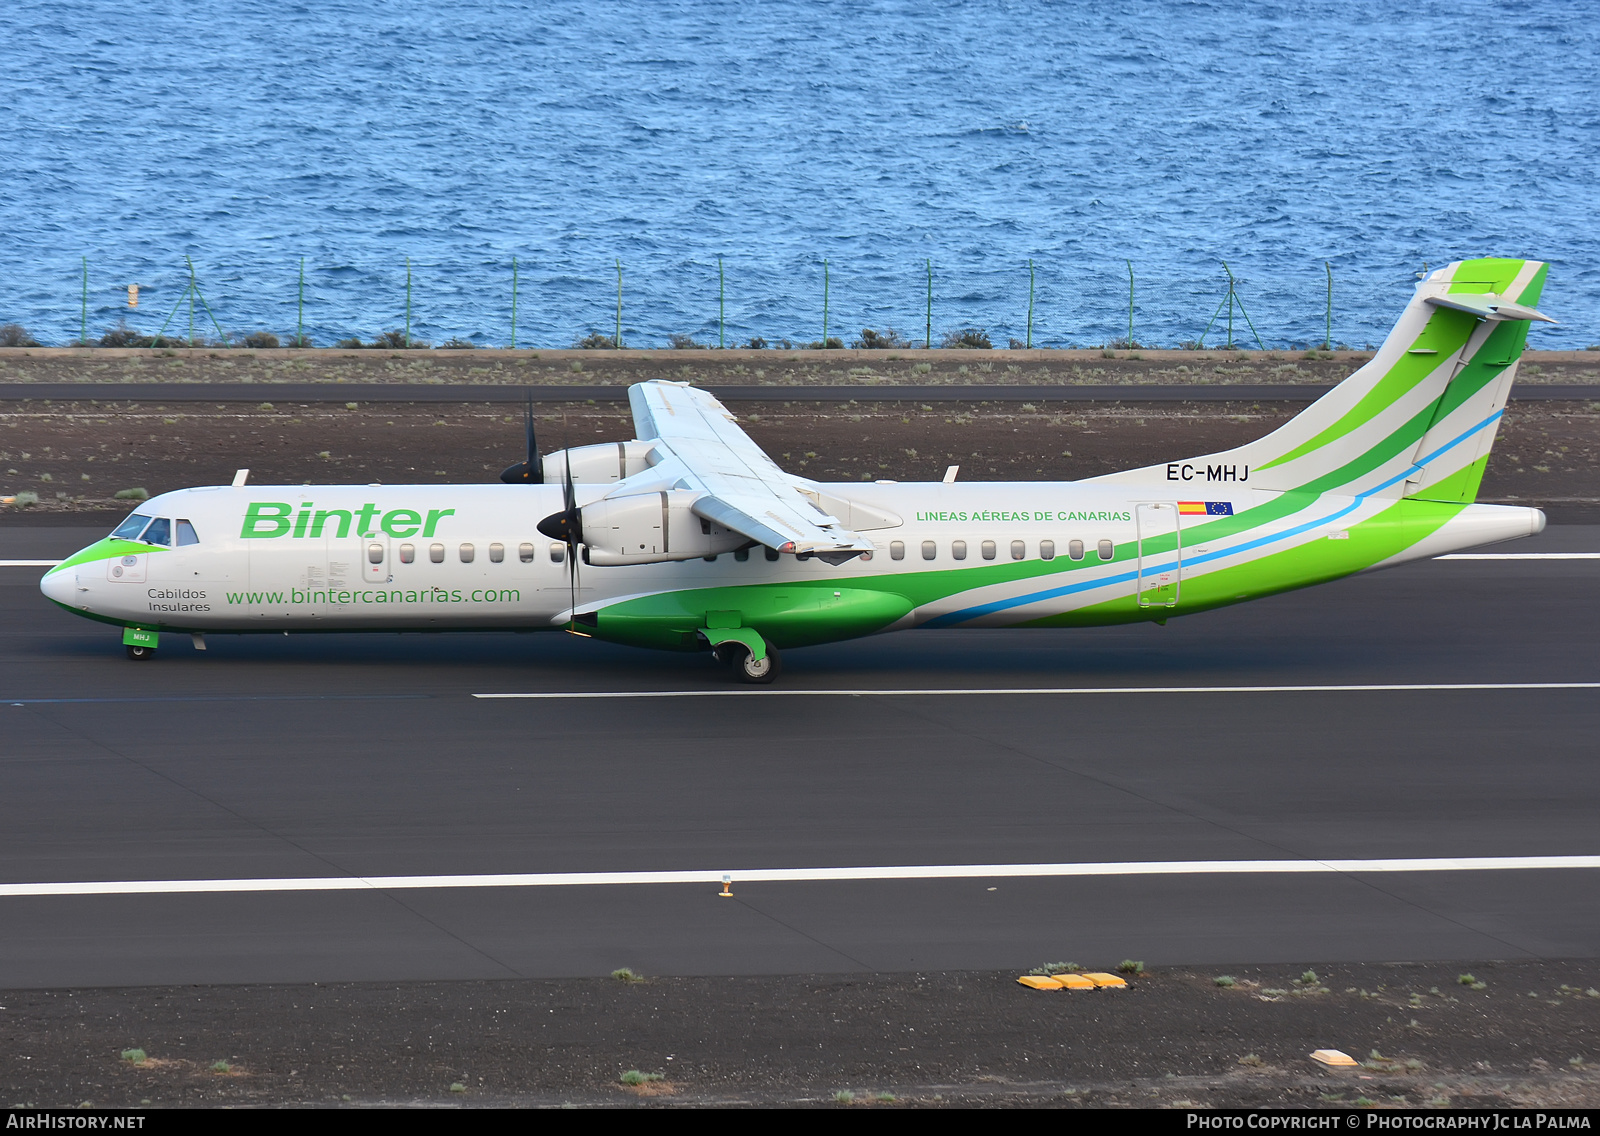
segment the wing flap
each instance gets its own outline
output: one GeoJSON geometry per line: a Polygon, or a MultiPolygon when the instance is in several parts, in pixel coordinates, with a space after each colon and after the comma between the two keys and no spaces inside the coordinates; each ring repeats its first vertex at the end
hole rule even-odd
{"type": "Polygon", "coordinates": [[[692,508],[696,515],[778,550],[804,554],[869,552],[872,542],[850,530],[799,488],[738,425],[733,415],[712,395],[682,383],[654,380],[630,386],[629,396],[638,438],[653,441],[672,456],[685,472],[678,484],[705,492],[692,508]]]}

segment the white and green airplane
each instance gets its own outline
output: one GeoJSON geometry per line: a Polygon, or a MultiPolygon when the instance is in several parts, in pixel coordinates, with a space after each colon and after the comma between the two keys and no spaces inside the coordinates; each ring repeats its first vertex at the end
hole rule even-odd
{"type": "Polygon", "coordinates": [[[1542,262],[1476,258],[1429,274],[1375,357],[1282,428],[1239,448],[1074,482],[959,483],[953,466],[942,483],[819,483],[780,470],[714,397],[685,384],[651,380],[629,389],[636,437],[537,457],[529,427],[529,456],[491,485],[250,486],[243,470],[232,485],[177,490],[148,500],[107,537],[63,561],[41,580],[43,594],[69,612],[120,627],[130,658],[150,658],[162,633],[225,633],[326,631],[561,630],[634,646],[712,653],[746,683],[771,682],[780,650],[907,628],[1074,627],[1166,619],[1543,530],[1542,511],[1473,503],[1529,330],[1547,273],[1542,262]]]}

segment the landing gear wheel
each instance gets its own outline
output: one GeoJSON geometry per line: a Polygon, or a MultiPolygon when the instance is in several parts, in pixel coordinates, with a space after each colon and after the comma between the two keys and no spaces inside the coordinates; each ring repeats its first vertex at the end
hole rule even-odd
{"type": "Polygon", "coordinates": [[[756,660],[752,652],[741,645],[732,663],[734,674],[739,681],[746,684],[761,685],[772,683],[780,672],[781,666],[777,654],[772,648],[768,647],[764,658],[756,660]]]}
{"type": "Polygon", "coordinates": [[[130,660],[139,661],[145,661],[153,658],[155,652],[153,648],[141,645],[128,645],[126,648],[127,655],[130,660]]]}

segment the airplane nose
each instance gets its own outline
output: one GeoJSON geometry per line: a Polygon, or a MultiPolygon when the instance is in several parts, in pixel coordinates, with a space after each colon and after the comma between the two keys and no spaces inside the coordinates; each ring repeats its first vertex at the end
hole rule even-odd
{"type": "Polygon", "coordinates": [[[41,579],[40,590],[48,598],[63,605],[75,606],[74,601],[77,596],[75,569],[67,569],[53,570],[41,579]]]}

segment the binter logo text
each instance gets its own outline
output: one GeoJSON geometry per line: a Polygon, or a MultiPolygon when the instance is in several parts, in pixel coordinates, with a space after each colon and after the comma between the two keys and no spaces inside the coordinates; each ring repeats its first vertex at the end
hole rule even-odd
{"type": "Polygon", "coordinates": [[[376,504],[366,503],[357,509],[316,509],[314,502],[299,503],[298,510],[287,502],[253,502],[246,510],[240,534],[241,539],[320,538],[328,535],[344,538],[353,532],[366,539],[382,533],[395,538],[419,536],[426,538],[435,536],[438,525],[445,518],[455,514],[455,509],[430,509],[425,511],[403,508],[384,511],[376,504]]]}

